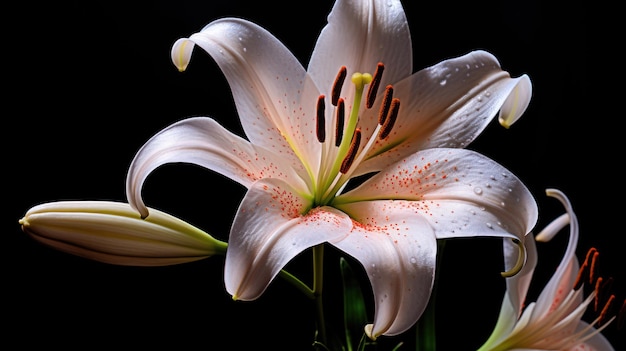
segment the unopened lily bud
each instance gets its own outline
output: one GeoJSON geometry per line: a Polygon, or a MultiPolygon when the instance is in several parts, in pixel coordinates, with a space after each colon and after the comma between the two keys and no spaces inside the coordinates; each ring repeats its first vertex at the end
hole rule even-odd
{"type": "Polygon", "coordinates": [[[31,208],[19,222],[23,231],[38,241],[61,251],[93,260],[111,264],[137,266],[163,266],[195,261],[226,252],[227,244],[214,238],[205,232],[176,217],[154,209],[150,209],[150,215],[144,219],[126,203],[105,201],[62,201],[42,204],[31,208]]]}

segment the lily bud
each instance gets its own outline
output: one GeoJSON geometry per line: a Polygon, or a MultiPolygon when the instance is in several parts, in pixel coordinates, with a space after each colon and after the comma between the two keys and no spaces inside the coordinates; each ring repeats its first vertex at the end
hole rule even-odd
{"type": "Polygon", "coordinates": [[[150,209],[150,215],[144,219],[126,203],[105,201],[61,201],[42,204],[31,208],[19,222],[23,231],[38,241],[61,251],[93,260],[111,264],[135,266],[163,266],[195,261],[217,254],[226,254],[227,243],[217,240],[205,232],[176,217],[154,209],[150,209]]]}

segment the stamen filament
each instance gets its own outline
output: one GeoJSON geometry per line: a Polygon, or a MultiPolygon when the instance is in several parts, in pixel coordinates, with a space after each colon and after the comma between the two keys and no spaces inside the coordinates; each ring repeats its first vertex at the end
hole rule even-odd
{"type": "Polygon", "coordinates": [[[378,89],[380,85],[382,79],[382,75],[384,70],[384,65],[381,61],[378,64],[371,83],[369,87],[366,99],[366,108],[371,108],[375,101],[378,89]]]}
{"type": "Polygon", "coordinates": [[[321,94],[318,98],[316,112],[317,110],[316,121],[316,130],[317,138],[320,143],[324,143],[325,141],[326,130],[325,125],[325,95],[321,94]]]}
{"type": "Polygon", "coordinates": [[[347,75],[347,70],[346,66],[342,66],[339,71],[333,84],[331,92],[331,103],[335,106],[337,106],[343,84],[347,75]]]}

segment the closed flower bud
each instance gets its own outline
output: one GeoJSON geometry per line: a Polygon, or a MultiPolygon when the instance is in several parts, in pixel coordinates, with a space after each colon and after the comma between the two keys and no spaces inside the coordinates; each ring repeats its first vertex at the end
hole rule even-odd
{"type": "Polygon", "coordinates": [[[216,254],[225,254],[227,244],[214,238],[203,231],[176,217],[154,209],[150,209],[150,215],[144,219],[126,203],[105,201],[61,201],[42,204],[31,208],[19,222],[23,231],[38,241],[61,251],[93,260],[111,264],[135,266],[164,266],[200,260],[216,254]]]}

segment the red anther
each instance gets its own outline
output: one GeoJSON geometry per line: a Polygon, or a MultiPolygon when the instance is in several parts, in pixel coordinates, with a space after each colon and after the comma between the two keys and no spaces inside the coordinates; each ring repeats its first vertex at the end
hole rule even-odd
{"type": "Polygon", "coordinates": [[[373,105],[376,98],[377,92],[381,82],[382,76],[384,69],[384,64],[381,62],[379,62],[376,69],[369,87],[366,99],[366,108],[370,109],[373,105]]]}
{"type": "Polygon", "coordinates": [[[593,284],[595,280],[598,273],[598,269],[599,265],[598,261],[599,257],[599,252],[595,251],[594,251],[591,262],[590,266],[589,277],[589,284],[593,284]]]}
{"type": "Polygon", "coordinates": [[[582,285],[586,275],[589,267],[586,260],[585,260],[580,267],[578,273],[577,277],[573,286],[573,290],[578,290],[582,285]]]}
{"type": "Polygon", "coordinates": [[[383,125],[385,121],[390,108],[393,95],[393,86],[389,84],[386,88],[385,92],[379,113],[379,117],[378,122],[379,125],[383,125]]]}
{"type": "Polygon", "coordinates": [[[345,119],[345,103],[343,98],[339,98],[336,111],[336,117],[335,140],[335,146],[339,147],[342,141],[345,119]]]}
{"type": "Polygon", "coordinates": [[[579,270],[577,278],[574,284],[574,290],[576,290],[581,287],[589,270],[590,266],[590,260],[593,255],[597,252],[596,248],[593,247],[588,250],[586,257],[579,270]]]}
{"type": "Polygon", "coordinates": [[[613,282],[612,276],[605,280],[601,277],[598,277],[596,281],[595,287],[595,291],[596,297],[595,295],[594,311],[598,311],[600,305],[606,296],[611,287],[613,282]]]}
{"type": "Polygon", "coordinates": [[[351,142],[348,152],[343,160],[341,165],[340,172],[344,174],[348,171],[354,161],[360,144],[361,136],[361,132],[360,128],[357,128],[354,133],[351,142]]]}
{"type": "Polygon", "coordinates": [[[323,94],[318,97],[317,105],[316,128],[316,132],[318,140],[322,144],[325,140],[325,97],[323,94]]]}
{"type": "Polygon", "coordinates": [[[601,312],[599,317],[598,320],[598,326],[602,326],[607,318],[607,316],[608,316],[615,299],[615,295],[613,293],[609,298],[601,312]]]}
{"type": "Polygon", "coordinates": [[[400,99],[394,98],[391,103],[390,108],[384,123],[380,131],[379,136],[381,140],[386,138],[390,133],[394,125],[397,118],[400,106],[400,99]]]}
{"type": "Polygon", "coordinates": [[[347,70],[346,66],[342,66],[339,71],[333,84],[331,92],[331,103],[335,106],[337,106],[343,84],[347,74],[347,70]]]}

